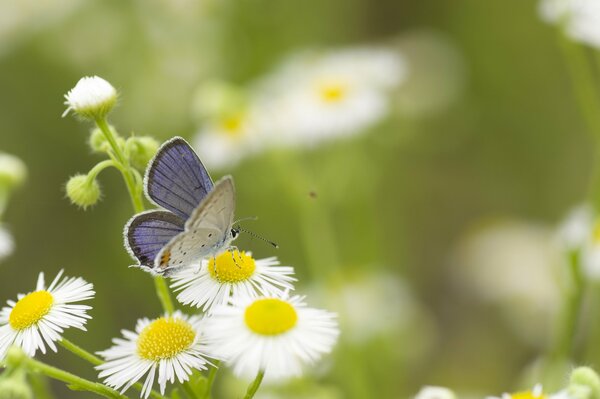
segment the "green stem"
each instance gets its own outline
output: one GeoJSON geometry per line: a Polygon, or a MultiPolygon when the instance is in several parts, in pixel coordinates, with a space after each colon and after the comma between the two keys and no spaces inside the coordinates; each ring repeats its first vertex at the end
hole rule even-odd
{"type": "MultiPolygon", "coordinates": [[[[62,338],[59,344],[77,356],[95,366],[102,364],[103,360],[91,353],[82,348],[70,341],[64,338],[62,338]]],[[[150,393],[151,397],[158,399],[164,399],[164,396],[160,394],[156,391],[152,390],[150,393]]],[[[143,388],[142,383],[137,383],[132,386],[136,389],[141,392],[143,388]]]]}
{"type": "Polygon", "coordinates": [[[189,380],[187,381],[185,381],[182,385],[183,389],[186,393],[186,394],[189,398],[190,399],[195,399],[198,397],[197,396],[194,390],[191,385],[189,380]]]}
{"type": "Polygon", "coordinates": [[[96,123],[109,143],[115,155],[117,160],[123,167],[121,170],[123,177],[130,195],[133,207],[136,213],[142,212],[144,210],[144,206],[141,188],[136,184],[136,180],[132,172],[130,164],[118,143],[112,131],[105,118],[96,119],[96,123]]]}
{"type": "MultiPolygon", "coordinates": [[[[130,164],[122,149],[118,144],[116,139],[112,131],[105,118],[96,119],[97,125],[103,133],[110,145],[117,162],[121,165],[115,165],[121,171],[129,193],[135,213],[139,213],[145,210],[143,199],[143,183],[140,175],[130,164]]],[[[173,313],[174,307],[169,291],[168,287],[163,277],[159,276],[154,276],[154,282],[157,295],[165,312],[169,314],[173,313]]]]}
{"type": "Polygon", "coordinates": [[[28,357],[24,357],[22,364],[31,372],[45,375],[48,377],[64,382],[72,386],[71,388],[84,390],[95,393],[99,395],[108,398],[124,399],[128,398],[115,390],[100,383],[98,383],[82,378],[73,374],[28,357]]]}
{"type": "Polygon", "coordinates": [[[594,163],[588,189],[588,196],[594,203],[600,200],[599,184],[600,182],[600,98],[598,94],[598,85],[594,77],[592,61],[586,52],[586,47],[574,42],[565,36],[564,30],[559,32],[559,43],[569,71],[574,92],[589,132],[594,140],[594,163]]]}
{"type": "Polygon", "coordinates": [[[110,159],[97,163],[88,173],[88,178],[92,180],[94,180],[101,171],[109,167],[114,167],[120,170],[122,170],[120,166],[114,160],[110,159]]]}
{"type": "Polygon", "coordinates": [[[566,365],[572,356],[573,349],[580,317],[583,298],[583,294],[585,289],[585,280],[581,270],[580,254],[576,251],[569,253],[569,284],[565,289],[563,306],[558,321],[558,327],[555,338],[546,367],[546,380],[552,386],[556,372],[566,365]]]}
{"type": "Polygon", "coordinates": [[[260,386],[264,376],[264,370],[259,370],[259,371],[255,379],[248,388],[246,393],[244,397],[244,399],[252,399],[260,386]]]}
{"type": "Polygon", "coordinates": [[[59,342],[60,345],[82,359],[90,363],[95,366],[102,364],[104,362],[100,358],[89,352],[80,347],[72,342],[64,338],[62,338],[59,342]]]}
{"type": "Polygon", "coordinates": [[[210,369],[209,374],[207,379],[205,391],[202,397],[202,399],[209,399],[211,395],[212,387],[213,384],[216,377],[216,375],[219,369],[220,361],[216,361],[215,360],[214,367],[210,369]]]}
{"type": "Polygon", "coordinates": [[[174,311],[174,307],[167,284],[164,278],[160,276],[154,276],[154,282],[157,295],[165,312],[168,314],[172,314],[174,311]]]}

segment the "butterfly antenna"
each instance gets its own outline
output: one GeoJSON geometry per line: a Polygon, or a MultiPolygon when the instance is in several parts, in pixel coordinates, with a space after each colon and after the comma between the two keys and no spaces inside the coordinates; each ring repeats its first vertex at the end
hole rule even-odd
{"type": "Polygon", "coordinates": [[[243,227],[237,226],[236,229],[240,231],[248,234],[252,237],[256,238],[268,243],[269,244],[275,248],[279,248],[278,244],[263,237],[257,234],[242,228],[243,227]]]}
{"type": "Polygon", "coordinates": [[[245,217],[237,220],[232,224],[238,224],[238,223],[243,221],[250,220],[254,221],[258,220],[258,217],[254,216],[249,216],[251,217],[245,217]]]}

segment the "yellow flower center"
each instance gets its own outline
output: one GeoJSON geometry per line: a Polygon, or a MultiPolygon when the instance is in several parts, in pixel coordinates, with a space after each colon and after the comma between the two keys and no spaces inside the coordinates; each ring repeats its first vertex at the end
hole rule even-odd
{"type": "Polygon", "coordinates": [[[345,85],[338,83],[329,83],[320,85],[318,90],[321,98],[324,102],[329,103],[335,103],[340,101],[344,99],[347,93],[347,88],[345,85]]]}
{"type": "Polygon", "coordinates": [[[245,115],[243,112],[236,112],[234,113],[228,114],[223,117],[220,122],[222,128],[227,135],[233,138],[237,138],[242,134],[245,115]]]}
{"type": "Polygon", "coordinates": [[[545,396],[542,394],[536,394],[530,391],[524,391],[526,392],[521,392],[512,394],[510,397],[512,399],[545,399],[545,396]]]}
{"type": "Polygon", "coordinates": [[[43,290],[30,293],[18,301],[12,310],[9,316],[9,323],[13,329],[20,330],[25,329],[35,324],[45,316],[50,310],[54,302],[54,297],[47,291],[43,290]]]}
{"type": "Polygon", "coordinates": [[[281,334],[289,330],[295,326],[297,322],[297,313],[293,306],[286,302],[278,299],[270,298],[257,300],[247,307],[245,313],[245,324],[254,332],[263,335],[276,335],[281,334]]]}
{"type": "Polygon", "coordinates": [[[216,257],[209,260],[208,269],[211,277],[221,283],[236,283],[246,280],[253,275],[256,267],[254,259],[243,251],[242,252],[236,251],[226,251],[216,257]]]}
{"type": "Polygon", "coordinates": [[[191,325],[185,320],[169,317],[171,318],[160,318],[154,321],[143,329],[138,338],[137,345],[138,354],[144,359],[155,361],[172,358],[190,347],[195,338],[196,334],[191,325]]]}

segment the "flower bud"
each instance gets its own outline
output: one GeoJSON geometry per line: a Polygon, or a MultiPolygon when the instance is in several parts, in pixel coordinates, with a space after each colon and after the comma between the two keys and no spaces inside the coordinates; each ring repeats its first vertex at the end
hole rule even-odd
{"type": "Polygon", "coordinates": [[[33,392],[26,380],[26,371],[20,367],[15,369],[8,369],[1,374],[0,379],[0,399],[33,399],[33,392]]]}
{"type": "Polygon", "coordinates": [[[0,189],[11,189],[20,185],[24,182],[27,176],[27,169],[25,165],[18,157],[4,153],[0,153],[0,189]]]}
{"type": "Polygon", "coordinates": [[[573,397],[579,399],[600,399],[600,378],[594,370],[588,367],[578,367],[571,373],[569,385],[567,389],[568,393],[573,397]]]}
{"type": "Polygon", "coordinates": [[[14,250],[14,241],[10,232],[7,230],[0,224],[0,261],[7,257],[11,255],[14,250]]]}
{"type": "Polygon", "coordinates": [[[95,179],[91,179],[86,175],[76,175],[70,178],[66,186],[66,193],[72,203],[84,209],[95,204],[100,199],[101,193],[100,187],[98,183],[95,179]]]}
{"type": "Polygon", "coordinates": [[[147,136],[138,137],[134,136],[128,138],[125,144],[125,150],[129,157],[131,164],[136,168],[140,170],[144,170],[149,162],[155,155],[160,145],[158,141],[151,137],[147,136]]]}
{"type": "Polygon", "coordinates": [[[100,119],[105,117],[113,108],[117,100],[117,91],[108,81],[96,76],[91,77],[83,77],[77,82],[76,86],[65,95],[67,110],[63,113],[63,117],[67,115],[71,109],[78,115],[84,118],[91,119],[100,119]]]}
{"type": "MultiPolygon", "coordinates": [[[[94,128],[91,132],[88,143],[93,152],[108,152],[111,148],[110,144],[106,137],[100,128],[94,128]]],[[[125,141],[122,137],[115,135],[116,143],[122,148],[124,147],[125,141]]],[[[109,124],[109,128],[114,132],[113,128],[109,124]]]]}

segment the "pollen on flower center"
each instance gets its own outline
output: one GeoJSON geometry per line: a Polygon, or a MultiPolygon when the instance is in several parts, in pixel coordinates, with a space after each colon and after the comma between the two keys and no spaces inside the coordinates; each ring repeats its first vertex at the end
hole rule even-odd
{"type": "Polygon", "coordinates": [[[319,90],[319,94],[322,99],[323,100],[328,103],[333,103],[341,101],[345,97],[347,93],[347,89],[344,85],[337,83],[329,83],[320,85],[319,90]]]}
{"type": "Polygon", "coordinates": [[[163,359],[168,359],[173,357],[190,347],[195,339],[196,333],[190,324],[184,320],[175,318],[161,318],[154,321],[143,329],[138,338],[137,343],[137,350],[139,355],[143,358],[148,360],[157,361],[163,359]]]}
{"type": "Polygon", "coordinates": [[[295,326],[297,322],[297,313],[293,306],[286,302],[279,299],[271,298],[257,300],[245,309],[245,324],[254,332],[263,335],[276,335],[281,334],[289,330],[295,326]]]}
{"type": "Polygon", "coordinates": [[[9,323],[13,329],[20,330],[27,328],[35,324],[49,312],[54,302],[54,297],[47,291],[43,290],[30,293],[18,301],[12,310],[9,316],[9,323]]]}
{"type": "Polygon", "coordinates": [[[255,260],[243,251],[233,250],[235,251],[226,251],[221,254],[215,258],[211,258],[209,261],[208,268],[211,277],[221,283],[236,283],[246,280],[253,275],[256,267],[255,260]]]}

